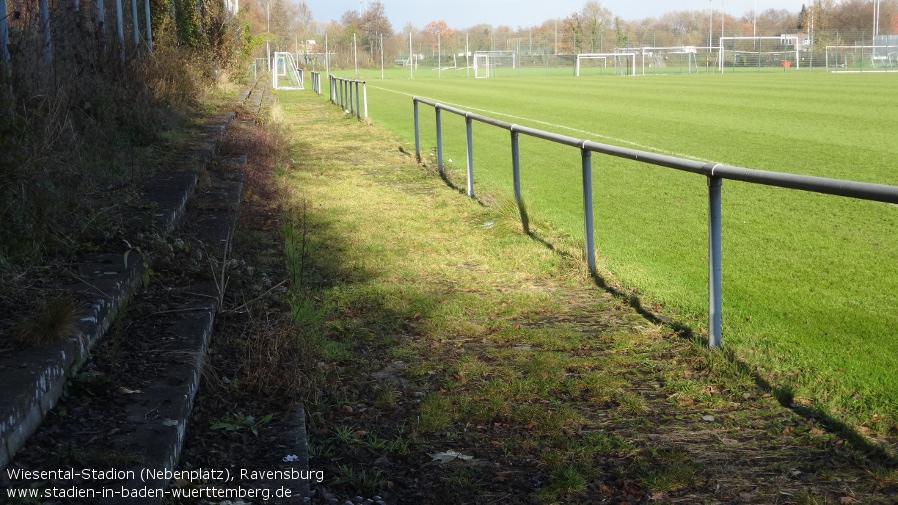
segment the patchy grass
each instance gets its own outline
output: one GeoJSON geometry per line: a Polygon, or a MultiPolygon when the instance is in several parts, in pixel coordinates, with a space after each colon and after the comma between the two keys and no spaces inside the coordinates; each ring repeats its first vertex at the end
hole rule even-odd
{"type": "Polygon", "coordinates": [[[314,468],[324,468],[329,478],[319,497],[377,493],[397,503],[469,503],[477,500],[522,503],[574,503],[590,501],[734,501],[769,503],[813,489],[814,495],[835,503],[851,488],[873,502],[889,500],[891,488],[874,485],[873,468],[894,468],[887,456],[868,456],[862,438],[848,428],[821,424],[799,409],[781,405],[757,371],[725,352],[706,350],[704,344],[651,321],[592,282],[581,262],[578,244],[528,211],[529,230],[495,223],[513,220],[515,211],[498,196],[482,193],[477,201],[460,196],[452,179],[415,165],[397,139],[373,124],[355,121],[316,96],[283,93],[281,99],[285,131],[292,133],[291,166],[281,173],[289,199],[305,208],[295,226],[301,231],[303,255],[293,255],[289,269],[302,271],[301,296],[294,297],[294,311],[315,314],[321,351],[317,384],[326,385],[307,407],[314,468]],[[466,457],[443,463],[433,456],[454,450],[466,457]],[[400,441],[398,450],[383,441],[400,441]]]}
{"type": "MultiPolygon", "coordinates": [[[[484,79],[390,79],[369,81],[370,112],[377,122],[412,142],[412,94],[506,121],[611,144],[692,159],[761,169],[896,185],[896,118],[883,112],[896,103],[893,74],[837,75],[822,72],[785,74],[695,75],[630,78],[549,77],[484,79]]],[[[796,396],[850,424],[886,434],[898,424],[898,402],[891,392],[898,383],[896,344],[898,278],[889,267],[898,253],[897,206],[726,181],[723,190],[724,344],[765,372],[768,381],[794,388],[796,396]]],[[[606,156],[592,155],[597,264],[611,286],[633,294],[632,302],[689,324],[697,334],[705,331],[707,320],[707,189],[704,177],[606,156]]],[[[575,149],[521,136],[521,183],[528,210],[582,241],[583,227],[580,157],[575,149]]],[[[474,127],[474,178],[476,194],[496,192],[501,200],[512,193],[509,132],[478,123],[474,127]]],[[[464,118],[443,113],[443,158],[465,160],[464,118]]],[[[436,144],[433,108],[420,107],[421,145],[424,152],[436,144]]],[[[457,187],[466,187],[462,171],[457,187]]]]}

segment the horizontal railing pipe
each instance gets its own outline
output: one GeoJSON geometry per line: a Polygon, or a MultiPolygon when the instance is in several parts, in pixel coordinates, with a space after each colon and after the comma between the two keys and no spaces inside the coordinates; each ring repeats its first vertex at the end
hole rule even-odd
{"type": "Polygon", "coordinates": [[[439,111],[446,111],[465,118],[467,134],[468,195],[473,197],[473,163],[471,122],[476,121],[511,131],[512,173],[515,199],[521,211],[522,220],[526,219],[521,196],[519,138],[521,134],[581,149],[584,210],[585,255],[590,272],[595,273],[593,236],[592,183],[591,152],[598,153],[652,165],[698,174],[707,177],[709,190],[708,198],[709,326],[709,347],[721,347],[722,337],[722,218],[722,183],[724,179],[783,188],[894,204],[898,204],[898,186],[844,180],[754,169],[693,160],[579,139],[551,132],[509,123],[417,96],[413,97],[416,159],[421,162],[419,103],[435,107],[437,120],[438,164],[442,169],[442,128],[439,111]]]}

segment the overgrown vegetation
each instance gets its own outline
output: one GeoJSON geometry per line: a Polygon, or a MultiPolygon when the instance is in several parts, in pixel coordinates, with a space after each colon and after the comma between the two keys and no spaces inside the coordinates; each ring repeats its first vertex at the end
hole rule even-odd
{"type": "MultiPolygon", "coordinates": [[[[128,39],[121,45],[109,20],[115,20],[114,10],[107,12],[105,31],[96,24],[96,5],[86,2],[78,12],[69,9],[71,3],[59,3],[50,10],[50,45],[43,43],[42,24],[34,3],[9,2],[10,62],[0,62],[0,193],[0,325],[0,334],[11,332],[18,343],[38,344],[52,334],[65,336],[64,324],[52,331],[43,313],[61,312],[52,304],[41,310],[40,295],[53,285],[46,279],[72,275],[65,266],[78,255],[98,251],[118,252],[142,245],[146,253],[153,250],[138,234],[151,235],[152,208],[140,208],[142,185],[160,168],[178,165],[187,142],[193,117],[215,102],[232,79],[240,79],[254,41],[240,18],[229,20],[221,5],[208,1],[199,12],[195,4],[180,2],[175,8],[195,10],[194,15],[171,19],[169,2],[153,3],[153,50],[144,39],[136,48],[128,39]]],[[[138,19],[143,37],[143,19],[138,19]]]]}
{"type": "Polygon", "coordinates": [[[85,5],[83,11],[70,12],[61,5],[52,14],[51,45],[42,44],[41,20],[30,4],[14,2],[10,6],[10,62],[0,75],[3,99],[0,107],[0,203],[0,267],[25,269],[58,255],[83,251],[119,237],[122,207],[134,201],[141,183],[169,158],[168,148],[181,138],[176,131],[214,93],[216,85],[238,75],[252,40],[234,35],[241,23],[227,23],[223,9],[210,2],[198,15],[180,17],[177,27],[167,14],[168,2],[154,5],[154,45],[151,53],[145,46],[121,45],[107,25],[105,33],[95,25],[94,5],[85,5]]]}

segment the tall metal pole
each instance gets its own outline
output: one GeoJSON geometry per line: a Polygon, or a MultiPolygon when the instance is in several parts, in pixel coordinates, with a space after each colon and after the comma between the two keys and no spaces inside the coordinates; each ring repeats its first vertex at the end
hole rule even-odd
{"type": "MultiPolygon", "coordinates": [[[[876,37],[879,33],[880,17],[880,4],[881,0],[874,0],[874,15],[873,36],[873,40],[871,45],[876,45],[876,37]]],[[[874,51],[875,54],[875,48],[874,51]]]]}
{"type": "Polygon", "coordinates": [[[270,40],[270,0],[266,4],[267,29],[266,30],[266,47],[267,63],[267,67],[268,71],[271,71],[271,63],[270,40]]]}
{"type": "Polygon", "coordinates": [[[49,14],[48,1],[46,0],[40,0],[40,14],[43,31],[43,46],[45,63],[49,66],[52,62],[53,56],[52,51],[49,14]]]}
{"type": "Polygon", "coordinates": [[[97,6],[97,26],[101,40],[105,38],[105,13],[104,0],[97,0],[96,4],[97,6]]]}
{"type": "Polygon", "coordinates": [[[140,41],[139,36],[138,10],[137,5],[137,0],[131,0],[132,21],[133,35],[132,39],[135,46],[139,46],[140,41]]]}
{"type": "Polygon", "coordinates": [[[10,68],[10,54],[8,50],[9,33],[7,11],[6,0],[0,0],[0,66],[3,72],[9,72],[10,68]]]}
{"type": "MultiPolygon", "coordinates": [[[[712,43],[713,25],[713,5],[709,10],[709,36],[708,49],[709,55],[711,52],[712,43]]],[[[709,1],[713,3],[713,0],[709,0],[709,1]]]]}
{"type": "Polygon", "coordinates": [[[147,42],[148,51],[152,52],[153,50],[152,24],[151,19],[150,0],[145,0],[145,19],[147,42]]]}
{"type": "Polygon", "coordinates": [[[753,17],[753,37],[757,37],[757,0],[755,0],[754,4],[753,17]]]}
{"type": "Polygon", "coordinates": [[[438,79],[442,78],[441,77],[441,35],[438,31],[438,79]]]}
{"type": "Polygon", "coordinates": [[[326,33],[325,36],[325,58],[326,72],[328,76],[330,76],[329,67],[329,54],[328,37],[326,33]]]}
{"type": "Polygon", "coordinates": [[[412,34],[410,30],[409,35],[409,61],[408,61],[410,68],[410,79],[414,79],[413,78],[414,67],[413,60],[412,34]]]}
{"type": "Polygon", "coordinates": [[[120,58],[123,63],[125,58],[124,47],[123,19],[122,4],[122,0],[116,0],[116,11],[117,33],[120,49],[120,58]]]}

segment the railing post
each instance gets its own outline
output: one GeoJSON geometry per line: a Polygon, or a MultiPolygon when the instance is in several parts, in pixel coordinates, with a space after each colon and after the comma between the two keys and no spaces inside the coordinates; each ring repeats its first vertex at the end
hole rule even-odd
{"type": "Polygon", "coordinates": [[[363,94],[363,98],[364,112],[363,117],[367,119],[368,117],[367,91],[367,87],[366,82],[363,81],[362,84],[363,94]]]}
{"type": "Polygon", "coordinates": [[[442,138],[441,115],[441,110],[439,105],[435,106],[436,116],[436,129],[437,151],[437,165],[438,171],[442,176],[443,172],[443,155],[442,138]]]}
{"type": "Polygon", "coordinates": [[[520,177],[519,137],[519,133],[515,129],[518,125],[511,125],[511,143],[513,171],[513,185],[515,201],[520,208],[522,204],[521,186],[520,177]]]}
{"type": "Polygon", "coordinates": [[[416,96],[413,98],[414,116],[414,125],[415,147],[415,154],[417,163],[421,164],[420,143],[419,114],[419,102],[416,96]]]}
{"type": "Polygon", "coordinates": [[[361,114],[360,99],[360,94],[359,90],[361,82],[356,81],[355,86],[355,93],[356,105],[355,110],[357,118],[360,119],[362,118],[361,114]]]}
{"type": "Polygon", "coordinates": [[[345,81],[347,94],[346,95],[346,109],[350,114],[354,114],[353,107],[354,102],[353,99],[353,90],[352,81],[345,81]]]}
{"type": "Polygon", "coordinates": [[[722,318],[721,314],[722,306],[722,256],[721,239],[722,215],[721,206],[722,196],[721,191],[722,179],[711,174],[708,178],[709,196],[709,312],[708,335],[710,348],[716,348],[721,346],[722,318]]]}
{"type": "Polygon", "coordinates": [[[591,151],[581,147],[584,218],[585,255],[588,268],[593,275],[596,275],[594,236],[593,195],[592,188],[592,174],[591,151]]]}
{"type": "Polygon", "coordinates": [[[465,116],[466,122],[467,171],[467,195],[472,198],[474,197],[474,185],[473,162],[473,135],[472,128],[473,120],[469,116],[467,112],[465,116]]]}

